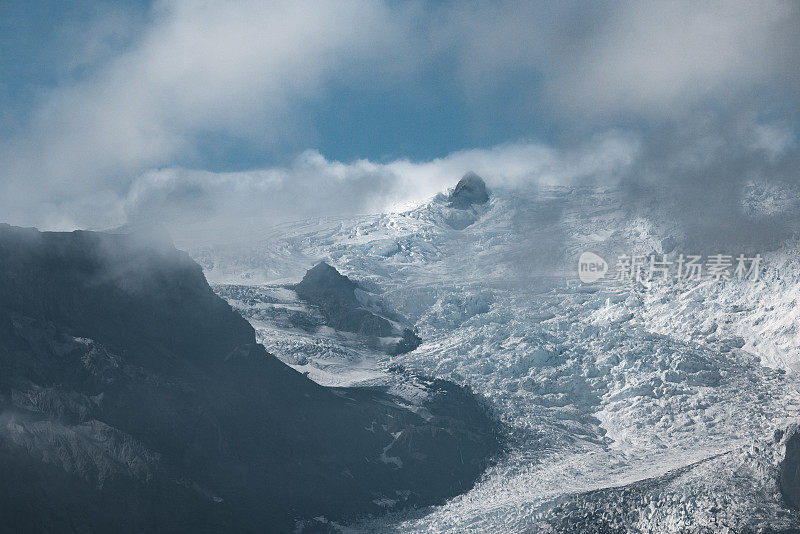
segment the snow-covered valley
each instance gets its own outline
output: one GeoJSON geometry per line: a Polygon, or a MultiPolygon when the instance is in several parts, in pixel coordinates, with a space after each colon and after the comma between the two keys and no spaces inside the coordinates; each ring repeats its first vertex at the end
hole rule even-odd
{"type": "Polygon", "coordinates": [[[555,187],[492,191],[490,203],[459,210],[449,206],[443,194],[408,211],[284,224],[264,233],[257,243],[194,248],[191,252],[215,290],[254,325],[258,340],[283,361],[324,385],[385,385],[411,397],[415,389],[397,378],[400,369],[465,384],[485,399],[508,437],[506,450],[472,490],[436,508],[401,512],[341,527],[342,531],[457,532],[588,531],[650,532],[779,530],[800,526],[800,515],[783,503],[777,476],[784,430],[800,416],[800,333],[796,327],[800,306],[800,247],[791,243],[761,253],[765,259],[759,279],[641,284],[609,276],[590,285],[578,281],[577,260],[584,250],[598,253],[612,264],[620,254],[665,254],[665,238],[678,242],[674,254],[683,253],[681,231],[664,216],[645,219],[626,212],[621,192],[613,188],[555,187]],[[384,306],[417,330],[424,343],[414,351],[392,357],[352,334],[334,331],[315,321],[315,310],[300,300],[290,286],[322,259],[358,283],[366,306],[384,306]]]}

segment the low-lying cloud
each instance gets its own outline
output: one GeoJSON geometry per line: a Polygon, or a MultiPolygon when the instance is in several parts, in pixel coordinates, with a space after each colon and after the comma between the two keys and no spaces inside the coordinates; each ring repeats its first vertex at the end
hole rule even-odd
{"type": "Polygon", "coordinates": [[[147,172],[134,181],[128,193],[118,201],[121,220],[132,225],[157,223],[167,228],[179,243],[212,243],[216,240],[247,237],[280,222],[317,217],[342,217],[357,214],[398,210],[428,199],[454,185],[466,171],[473,170],[485,178],[490,187],[512,188],[524,185],[562,185],[591,182],[605,184],[615,184],[636,158],[638,140],[618,133],[603,135],[580,147],[568,150],[559,150],[532,143],[515,143],[492,148],[461,151],[427,162],[400,160],[384,163],[363,160],[347,163],[328,160],[316,151],[305,151],[288,166],[241,172],[220,173],[174,168],[147,172]]]}

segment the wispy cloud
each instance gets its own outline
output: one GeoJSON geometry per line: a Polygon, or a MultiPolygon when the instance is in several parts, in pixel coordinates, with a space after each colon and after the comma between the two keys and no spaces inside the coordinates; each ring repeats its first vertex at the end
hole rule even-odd
{"type": "Polygon", "coordinates": [[[346,163],[328,160],[316,151],[308,151],[300,155],[289,166],[243,172],[221,173],[173,168],[148,172],[136,179],[127,195],[118,201],[120,220],[135,224],[156,222],[168,228],[177,241],[213,242],[229,233],[245,237],[250,227],[254,233],[282,221],[325,216],[346,216],[355,214],[392,211],[423,201],[453,186],[466,170],[474,170],[485,178],[490,187],[513,188],[522,185],[576,184],[590,181],[608,184],[616,183],[636,158],[638,143],[636,139],[613,133],[599,137],[580,147],[568,150],[559,150],[531,143],[515,143],[487,149],[464,150],[425,163],[403,160],[381,163],[365,160],[346,163]]]}
{"type": "Polygon", "coordinates": [[[162,2],[153,10],[151,23],[131,46],[112,57],[100,57],[86,69],[86,75],[46,91],[28,124],[13,138],[0,144],[6,194],[36,194],[34,200],[66,199],[71,195],[102,190],[117,191],[145,168],[173,163],[176,158],[192,159],[196,138],[208,132],[222,132],[251,144],[278,145],[281,137],[299,135],[295,128],[302,128],[292,111],[301,103],[322,97],[325,84],[335,77],[354,77],[364,69],[390,74],[404,56],[402,14],[379,2],[349,0],[317,3],[281,2],[162,2]]]}

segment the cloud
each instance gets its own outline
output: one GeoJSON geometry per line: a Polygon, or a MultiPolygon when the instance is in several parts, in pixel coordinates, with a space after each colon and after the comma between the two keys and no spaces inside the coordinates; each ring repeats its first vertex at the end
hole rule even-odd
{"type": "Polygon", "coordinates": [[[584,119],[618,113],[633,113],[663,120],[703,103],[738,105],[741,97],[783,96],[787,90],[796,98],[800,83],[800,71],[796,68],[800,46],[800,4],[787,0],[771,0],[759,4],[742,0],[723,2],[694,2],[685,0],[669,2],[616,1],[597,4],[582,2],[561,2],[546,7],[538,3],[503,2],[495,4],[477,3],[460,10],[445,24],[441,40],[458,43],[456,51],[464,84],[478,91],[506,80],[524,76],[526,71],[540,74],[543,86],[530,88],[531,106],[553,103],[561,112],[574,112],[584,119]]]}
{"type": "Polygon", "coordinates": [[[800,151],[795,134],[781,121],[761,123],[748,114],[730,116],[713,113],[704,113],[678,122],[667,122],[651,129],[643,141],[636,159],[625,171],[621,181],[622,188],[633,211],[644,217],[654,217],[654,211],[667,212],[670,226],[677,225],[686,238],[688,245],[699,251],[735,246],[764,250],[787,236],[790,227],[797,224],[795,213],[783,213],[762,217],[747,213],[745,207],[746,189],[753,183],[777,185],[786,192],[794,190],[800,179],[800,151]]]}
{"type": "Polygon", "coordinates": [[[307,218],[393,211],[424,201],[454,185],[467,170],[474,170],[485,178],[490,187],[509,188],[528,186],[596,182],[614,184],[635,159],[638,146],[637,140],[617,133],[600,136],[583,146],[569,150],[559,150],[531,143],[515,143],[491,148],[461,151],[426,162],[400,160],[383,163],[363,160],[347,163],[328,160],[312,149],[297,157],[289,166],[242,172],[217,173],[176,168],[149,171],[134,181],[128,193],[116,203],[122,207],[120,221],[135,225],[157,223],[165,226],[179,243],[207,244],[236,235],[240,239],[252,238],[276,223],[307,218]]]}
{"type": "MultiPolygon", "coordinates": [[[[223,220],[226,212],[277,221],[307,213],[348,214],[430,196],[471,168],[503,187],[527,181],[558,183],[620,175],[632,193],[655,183],[669,183],[697,199],[723,191],[729,199],[753,174],[770,179],[797,179],[789,162],[796,151],[799,94],[800,4],[791,1],[745,2],[520,2],[433,3],[350,0],[313,2],[201,1],[160,0],[145,16],[115,9],[87,26],[62,67],[53,69],[57,82],[38,93],[23,125],[0,142],[0,204],[6,221],[52,228],[103,227],[142,217],[188,222],[209,212],[223,220]],[[528,142],[524,130],[494,148],[462,150],[430,161],[330,161],[314,150],[295,155],[316,144],[315,118],[321,110],[342,108],[373,117],[369,102],[359,107],[362,95],[408,94],[402,105],[441,106],[489,117],[503,126],[504,116],[533,123],[529,132],[553,132],[550,145],[528,142]],[[234,166],[242,152],[283,163],[247,172],[216,172],[234,166]],[[210,150],[228,154],[211,170],[206,155],[210,150]],[[430,102],[417,95],[436,94],[430,102]],[[789,110],[782,122],[775,117],[789,110]]],[[[402,121],[404,109],[393,113],[402,121]]]]}
{"type": "Polygon", "coordinates": [[[775,1],[757,5],[751,2],[681,2],[629,3],[594,39],[591,47],[583,47],[571,69],[562,69],[551,83],[566,106],[571,101],[592,104],[601,110],[630,110],[649,115],[670,115],[675,109],[709,99],[735,102],[740,94],[751,95],[753,90],[770,91],[776,83],[798,87],[800,76],[794,66],[797,58],[786,52],[800,47],[800,36],[796,29],[800,23],[800,6],[794,2],[775,1]]]}
{"type": "Polygon", "coordinates": [[[334,78],[354,76],[352,72],[370,69],[371,75],[389,74],[399,68],[405,55],[404,44],[412,41],[402,34],[401,13],[379,2],[351,0],[308,3],[285,1],[270,2],[242,1],[234,4],[214,0],[201,2],[163,1],[152,10],[152,21],[138,40],[113,57],[84,54],[78,63],[87,75],[50,89],[39,102],[26,128],[0,147],[0,160],[3,164],[5,193],[27,192],[41,202],[104,189],[116,192],[143,169],[173,163],[177,158],[191,161],[197,149],[196,140],[206,132],[223,133],[253,145],[275,146],[304,126],[292,116],[292,110],[304,102],[322,97],[326,82],[334,78]]]}

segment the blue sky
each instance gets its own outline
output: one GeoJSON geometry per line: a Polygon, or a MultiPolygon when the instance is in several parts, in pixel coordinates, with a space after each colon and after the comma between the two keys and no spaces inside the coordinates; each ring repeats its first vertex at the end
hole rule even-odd
{"type": "MultiPolygon", "coordinates": [[[[403,157],[426,160],[468,147],[489,147],[505,142],[525,139],[551,142],[559,124],[529,102],[519,101],[521,87],[526,92],[539,90],[540,81],[538,72],[523,72],[480,94],[471,94],[462,87],[456,65],[449,57],[440,57],[422,66],[408,78],[386,82],[366,77],[357,84],[334,78],[328,80],[324,98],[306,101],[299,105],[296,120],[303,130],[301,135],[267,146],[227,132],[213,131],[198,132],[193,140],[200,148],[193,158],[176,157],[175,162],[219,170],[243,169],[279,163],[308,148],[314,148],[332,159],[347,161],[359,158],[387,161],[403,157]]],[[[2,57],[2,125],[5,132],[13,134],[35,109],[37,98],[50,89],[91,75],[95,57],[83,63],[79,57],[88,48],[103,47],[101,61],[136,46],[138,33],[146,31],[154,10],[153,2],[133,2],[128,4],[82,0],[77,2],[3,2],[0,32],[4,53],[2,57]]]]}
{"type": "Polygon", "coordinates": [[[616,182],[695,184],[729,191],[750,178],[785,179],[796,174],[800,74],[798,68],[800,4],[791,1],[745,2],[449,2],[347,0],[309,3],[275,1],[39,2],[0,1],[0,204],[10,222],[56,228],[101,227],[127,222],[137,214],[180,213],[181,220],[241,210],[248,202],[220,196],[214,185],[226,180],[247,201],[276,179],[289,200],[301,194],[290,184],[301,184],[311,213],[329,198],[314,199],[307,172],[321,180],[358,184],[357,201],[334,203],[337,215],[385,208],[396,201],[413,200],[452,184],[467,164],[482,169],[490,185],[606,176],[608,160],[628,162],[614,172],[616,182]],[[188,213],[180,200],[186,182],[209,197],[203,213],[188,213]],[[570,178],[558,170],[543,176],[542,157],[557,169],[569,169],[575,160],[603,162],[570,178]],[[714,169],[732,169],[745,153],[749,175],[720,176],[714,169]],[[399,190],[412,179],[414,196],[399,190]],[[708,147],[698,159],[699,146],[708,147]]]}

